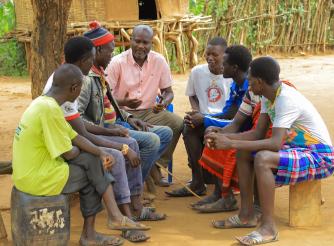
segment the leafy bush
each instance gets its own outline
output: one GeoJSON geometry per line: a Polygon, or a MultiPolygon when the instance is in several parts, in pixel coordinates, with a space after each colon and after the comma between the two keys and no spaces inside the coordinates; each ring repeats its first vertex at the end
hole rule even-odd
{"type": "MultiPolygon", "coordinates": [[[[23,45],[14,40],[3,42],[0,43],[0,75],[11,76],[18,76],[27,75],[27,66],[25,58],[25,53],[23,45]]],[[[2,38],[5,34],[14,29],[15,25],[15,11],[13,2],[14,1],[10,0],[0,4],[0,38],[2,38]]]]}

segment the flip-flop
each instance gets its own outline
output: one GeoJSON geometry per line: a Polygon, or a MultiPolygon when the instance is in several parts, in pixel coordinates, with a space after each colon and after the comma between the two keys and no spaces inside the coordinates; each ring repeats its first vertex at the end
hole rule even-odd
{"type": "MultiPolygon", "coordinates": [[[[173,190],[169,192],[170,191],[165,191],[166,194],[171,197],[189,197],[194,195],[190,192],[184,187],[176,190],[173,190]]],[[[202,196],[206,195],[206,188],[203,189],[198,191],[194,191],[197,195],[202,196]]]]}
{"type": "Polygon", "coordinates": [[[95,246],[110,245],[115,246],[122,245],[124,241],[121,238],[104,234],[100,233],[96,233],[96,235],[95,240],[88,240],[85,238],[81,237],[79,243],[80,246],[95,246]]]}
{"type": "Polygon", "coordinates": [[[122,237],[127,240],[131,242],[135,242],[135,243],[139,242],[143,242],[148,240],[149,238],[150,240],[150,236],[148,236],[142,231],[137,231],[130,230],[126,231],[122,231],[122,237]]]}
{"type": "Polygon", "coordinates": [[[211,195],[209,196],[208,196],[197,202],[192,203],[189,205],[193,208],[197,208],[195,207],[201,206],[203,205],[212,203],[217,201],[218,199],[219,201],[219,197],[213,196],[215,195],[211,195]]]}
{"type": "Polygon", "coordinates": [[[207,204],[200,206],[194,207],[195,210],[201,213],[210,213],[225,212],[234,211],[238,210],[237,202],[238,201],[234,199],[231,201],[231,205],[229,207],[226,203],[226,199],[222,198],[211,204],[207,204]]]}
{"type": "Polygon", "coordinates": [[[154,221],[165,220],[167,216],[165,215],[167,214],[161,214],[153,212],[150,208],[144,207],[143,206],[140,216],[134,216],[132,217],[134,221],[154,221]]]}
{"type": "Polygon", "coordinates": [[[242,228],[253,228],[257,226],[257,224],[254,224],[254,225],[247,222],[248,223],[243,223],[240,219],[238,215],[233,215],[235,216],[230,217],[226,220],[217,221],[213,221],[212,224],[215,228],[220,229],[225,229],[242,228]],[[229,222],[227,226],[226,221],[228,221],[229,222]]]}
{"type": "Polygon", "coordinates": [[[109,229],[114,230],[119,230],[123,231],[130,230],[150,230],[151,228],[140,223],[134,221],[125,216],[124,215],[121,221],[122,222],[114,222],[109,220],[108,223],[108,225],[109,229]]]}
{"type": "Polygon", "coordinates": [[[257,231],[254,231],[249,234],[245,236],[241,237],[235,237],[237,241],[243,245],[247,245],[248,246],[264,244],[273,242],[278,241],[278,233],[271,237],[266,239],[257,231]],[[248,241],[243,241],[246,239],[248,241]]]}

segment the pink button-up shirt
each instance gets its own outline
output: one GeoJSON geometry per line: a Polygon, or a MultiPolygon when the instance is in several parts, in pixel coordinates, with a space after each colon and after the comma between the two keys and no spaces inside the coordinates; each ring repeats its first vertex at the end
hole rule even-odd
{"type": "Polygon", "coordinates": [[[172,79],[170,69],[164,57],[158,53],[151,51],[149,52],[148,57],[141,68],[135,61],[132,55],[132,50],[130,49],[114,57],[111,61],[106,70],[108,82],[113,90],[113,94],[116,99],[123,99],[127,92],[129,92],[129,98],[142,100],[142,103],[136,110],[146,109],[154,107],[159,90],[167,88],[172,85],[172,79]]]}

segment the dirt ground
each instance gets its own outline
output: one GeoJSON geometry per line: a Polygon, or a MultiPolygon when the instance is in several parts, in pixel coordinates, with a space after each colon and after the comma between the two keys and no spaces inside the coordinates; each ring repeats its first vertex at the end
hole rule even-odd
{"type": "MultiPolygon", "coordinates": [[[[164,194],[164,189],[158,189],[158,194],[155,204],[159,211],[167,213],[169,218],[164,222],[148,223],[153,228],[147,233],[152,237],[146,245],[237,245],[234,236],[243,235],[251,231],[250,229],[228,230],[217,230],[210,226],[212,219],[224,219],[234,213],[204,214],[198,214],[189,208],[190,203],[197,198],[189,198],[169,199],[164,194]]],[[[279,60],[281,65],[281,77],[288,79],[294,83],[300,91],[310,99],[321,113],[329,129],[332,139],[334,139],[334,115],[332,106],[334,94],[333,74],[334,68],[334,55],[324,56],[302,57],[279,60]]],[[[317,245],[326,246],[334,245],[334,199],[332,195],[334,183],[334,177],[323,181],[322,190],[326,201],[322,208],[322,226],[309,228],[292,228],[288,226],[288,187],[277,189],[275,205],[275,218],[278,223],[280,234],[280,240],[274,245],[295,245],[312,246],[317,245]]],[[[30,102],[30,80],[25,78],[0,77],[0,160],[11,160],[11,147],[14,131],[23,112],[30,102]]],[[[9,201],[12,184],[10,176],[0,176],[0,206],[10,242],[11,239],[10,230],[10,218],[9,201]]],[[[174,86],[175,98],[174,105],[176,113],[183,116],[185,111],[189,110],[189,104],[187,99],[184,95],[188,74],[184,75],[174,75],[175,82],[174,86]]],[[[190,172],[187,166],[186,153],[181,139],[174,157],[174,174],[183,181],[187,181],[190,177],[190,172]]],[[[71,245],[77,245],[80,234],[82,222],[78,203],[71,210],[71,245]]],[[[98,214],[97,223],[97,229],[103,232],[117,235],[116,231],[108,231],[105,220],[106,212],[98,214]]],[[[173,188],[179,185],[174,183],[173,188]]]]}

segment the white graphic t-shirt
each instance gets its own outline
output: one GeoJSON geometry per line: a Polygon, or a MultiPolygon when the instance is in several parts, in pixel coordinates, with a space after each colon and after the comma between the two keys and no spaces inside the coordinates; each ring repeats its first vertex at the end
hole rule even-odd
{"type": "Polygon", "coordinates": [[[232,79],[226,79],[221,75],[216,75],[211,73],[208,67],[208,64],[204,64],[202,65],[198,65],[193,68],[190,74],[186,90],[186,96],[197,96],[199,103],[200,112],[204,114],[213,114],[221,112],[225,105],[226,100],[228,99],[230,90],[230,86],[232,82],[232,79]]]}
{"type": "Polygon", "coordinates": [[[274,128],[288,128],[286,143],[298,146],[306,146],[320,143],[330,145],[332,144],[328,130],[322,118],[311,102],[307,99],[298,91],[294,88],[283,83],[278,90],[276,98],[274,103],[272,103],[266,98],[262,96],[261,103],[261,113],[267,113],[269,116],[274,128]]]}

